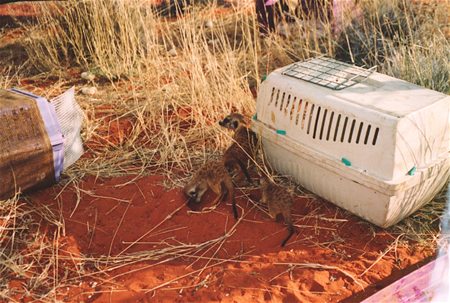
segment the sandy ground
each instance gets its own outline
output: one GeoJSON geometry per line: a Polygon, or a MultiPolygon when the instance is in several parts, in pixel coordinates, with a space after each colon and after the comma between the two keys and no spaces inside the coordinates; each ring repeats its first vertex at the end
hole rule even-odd
{"type": "MultiPolygon", "coordinates": [[[[396,236],[365,222],[325,201],[296,197],[294,211],[295,233],[283,249],[279,246],[288,233],[287,228],[282,222],[270,222],[263,211],[253,208],[245,194],[257,201],[261,197],[258,190],[236,189],[239,214],[243,216],[236,227],[230,203],[222,203],[212,212],[201,212],[214,198],[214,193],[209,192],[195,213],[185,205],[186,199],[180,189],[168,189],[164,184],[165,177],[156,174],[135,179],[131,176],[108,179],[89,177],[77,184],[82,191],[70,185],[65,188],[60,185],[31,194],[33,203],[48,205],[57,216],[62,215],[65,223],[65,233],[60,242],[60,256],[69,256],[60,266],[75,276],[79,270],[76,260],[80,255],[95,257],[107,256],[110,262],[116,262],[119,256],[139,254],[180,245],[194,245],[221,238],[227,235],[226,239],[194,255],[182,256],[173,260],[163,257],[157,261],[145,261],[125,266],[121,266],[95,279],[84,277],[79,279],[81,287],[68,289],[60,294],[66,302],[242,302],[357,302],[415,269],[429,256],[431,252],[401,247],[393,248],[396,236]]],[[[102,269],[84,262],[84,272],[94,272],[102,269]]],[[[42,224],[36,232],[51,235],[52,231],[42,224]]],[[[17,281],[13,279],[10,286],[20,288],[17,281]]]]}

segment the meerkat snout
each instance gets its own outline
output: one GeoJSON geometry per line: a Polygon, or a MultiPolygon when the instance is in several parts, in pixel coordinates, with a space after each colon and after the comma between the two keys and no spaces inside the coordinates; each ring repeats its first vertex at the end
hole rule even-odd
{"type": "Polygon", "coordinates": [[[232,130],[236,130],[239,126],[240,121],[243,121],[243,117],[241,115],[235,114],[235,116],[228,116],[219,122],[219,125],[230,129],[232,130]],[[239,121],[234,119],[240,119],[239,121]]]}
{"type": "Polygon", "coordinates": [[[194,202],[198,203],[197,202],[197,192],[194,190],[193,190],[186,193],[185,193],[187,198],[189,199],[189,203],[194,202]]]}

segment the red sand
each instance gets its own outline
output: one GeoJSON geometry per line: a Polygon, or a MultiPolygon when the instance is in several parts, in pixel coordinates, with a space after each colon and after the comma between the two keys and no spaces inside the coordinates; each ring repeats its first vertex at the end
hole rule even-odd
{"type": "MultiPolygon", "coordinates": [[[[95,274],[102,279],[79,278],[81,288],[72,288],[64,292],[66,302],[132,302],[214,302],[339,302],[345,299],[349,302],[357,302],[418,267],[418,263],[430,254],[419,249],[414,251],[400,246],[379,258],[395,240],[395,236],[364,222],[355,216],[347,214],[328,202],[297,197],[295,204],[294,215],[296,232],[283,249],[279,246],[288,233],[286,224],[261,219],[268,216],[259,210],[248,208],[252,205],[240,190],[236,190],[239,215],[244,211],[244,219],[237,225],[236,230],[223,244],[207,248],[196,255],[205,258],[183,257],[169,261],[164,258],[158,261],[146,261],[123,267],[103,275],[95,274]],[[365,290],[355,282],[352,277],[358,280],[365,290]]],[[[82,191],[77,193],[71,185],[64,188],[60,185],[33,193],[32,197],[43,204],[48,205],[57,216],[62,215],[65,222],[65,236],[61,237],[59,255],[76,257],[80,255],[96,257],[111,256],[110,260],[114,263],[115,256],[153,250],[180,244],[198,244],[224,236],[236,222],[233,216],[230,203],[221,203],[215,211],[207,213],[190,213],[181,189],[167,189],[163,184],[165,178],[156,174],[135,179],[131,176],[108,179],[88,177],[78,183],[82,191]],[[169,220],[164,219],[179,208],[169,220]]],[[[60,263],[60,272],[80,266],[69,258],[60,263]]],[[[207,194],[200,207],[206,207],[215,198],[212,192],[207,194]]],[[[245,191],[256,201],[260,198],[259,190],[245,191]]],[[[92,265],[84,267],[85,273],[98,272],[102,267],[95,269],[92,265]]],[[[13,280],[9,287],[19,287],[18,282],[13,280]]],[[[41,226],[41,232],[46,231],[45,226],[41,226]]],[[[53,237],[47,230],[49,239],[53,237]]]]}
{"type": "MultiPolygon", "coordinates": [[[[225,241],[200,251],[194,256],[183,256],[172,260],[144,261],[122,267],[100,274],[100,270],[110,269],[119,256],[181,245],[198,244],[224,236],[236,224],[229,201],[221,203],[216,210],[206,213],[190,213],[181,189],[168,189],[164,184],[165,178],[159,174],[136,178],[132,176],[108,179],[89,176],[79,181],[79,187],[83,190],[77,192],[72,184],[65,187],[61,184],[31,194],[34,206],[40,203],[48,206],[57,217],[61,216],[65,224],[65,235],[61,236],[59,243],[52,243],[55,230],[42,222],[37,232],[42,233],[42,241],[57,246],[59,255],[58,272],[59,279],[67,275],[76,279],[78,287],[59,288],[57,298],[66,302],[275,302],[358,302],[422,265],[433,252],[424,250],[410,242],[409,248],[394,245],[397,236],[373,226],[325,201],[296,197],[294,213],[295,233],[284,248],[279,247],[288,232],[280,217],[277,223],[262,218],[268,216],[253,207],[246,195],[258,202],[260,195],[258,190],[236,190],[238,212],[244,216],[230,237],[225,241]],[[90,263],[80,264],[76,258],[81,255],[88,257],[110,257],[108,266],[90,263]]],[[[111,127],[108,140],[119,143],[125,133],[114,133],[111,127]]],[[[9,288],[21,292],[23,281],[12,278],[9,288]]],[[[207,206],[214,198],[214,193],[208,193],[199,208],[207,206]]],[[[32,298],[18,294],[14,299],[29,302],[32,298]]]]}

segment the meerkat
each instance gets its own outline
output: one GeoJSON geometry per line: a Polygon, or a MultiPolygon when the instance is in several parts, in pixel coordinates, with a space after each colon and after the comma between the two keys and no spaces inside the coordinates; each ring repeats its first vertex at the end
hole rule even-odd
{"type": "Polygon", "coordinates": [[[243,115],[236,113],[234,113],[219,121],[219,125],[234,131],[233,142],[229,148],[225,152],[223,156],[222,161],[226,167],[237,169],[237,174],[236,183],[240,182],[246,177],[249,183],[253,183],[246,168],[247,159],[253,159],[255,154],[258,143],[257,135],[251,130],[245,120],[243,115]]]}
{"type": "Polygon", "coordinates": [[[291,214],[293,206],[293,198],[292,194],[282,187],[276,184],[271,181],[265,176],[259,179],[259,187],[261,191],[262,197],[260,202],[268,204],[269,214],[273,222],[277,222],[277,214],[282,214],[289,228],[289,234],[286,239],[282,242],[281,246],[282,248],[291,237],[294,233],[294,229],[292,221],[291,214]]]}
{"type": "Polygon", "coordinates": [[[214,161],[210,161],[205,164],[197,171],[189,182],[185,185],[184,190],[185,195],[189,199],[188,206],[190,206],[192,202],[200,203],[204,193],[210,188],[218,195],[212,204],[217,204],[221,201],[225,201],[227,193],[229,193],[231,200],[235,219],[239,218],[238,217],[235,201],[234,190],[234,186],[229,173],[222,162],[214,161]]]}

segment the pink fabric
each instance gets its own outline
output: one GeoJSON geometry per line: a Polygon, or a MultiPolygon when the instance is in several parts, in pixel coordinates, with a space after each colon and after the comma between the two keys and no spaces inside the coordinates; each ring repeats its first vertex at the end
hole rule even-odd
{"type": "Polygon", "coordinates": [[[280,0],[269,0],[266,2],[265,3],[266,6],[270,6],[278,2],[280,0]]]}
{"type": "Polygon", "coordinates": [[[356,5],[357,0],[333,0],[332,14],[334,21],[334,32],[337,33],[347,24],[344,24],[350,20],[349,15],[356,16],[357,20],[361,22],[362,14],[362,8],[356,8],[355,3],[356,5]]]}
{"type": "MultiPolygon", "coordinates": [[[[356,4],[359,0],[331,0],[332,6],[330,11],[331,17],[334,23],[334,34],[339,33],[347,24],[351,19],[356,18],[361,23],[362,17],[362,8],[357,8],[356,4]],[[349,18],[350,15],[354,18],[349,18]]],[[[266,31],[274,30],[273,29],[274,26],[269,23],[274,22],[272,14],[274,9],[272,6],[280,0],[256,0],[257,5],[258,21],[266,31]]],[[[297,0],[298,4],[303,3],[304,0],[297,0]]],[[[320,4],[316,2],[317,5],[322,5],[320,4]]]]}

